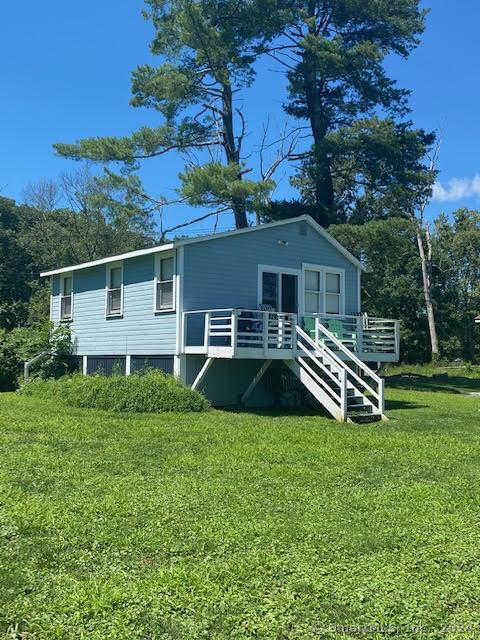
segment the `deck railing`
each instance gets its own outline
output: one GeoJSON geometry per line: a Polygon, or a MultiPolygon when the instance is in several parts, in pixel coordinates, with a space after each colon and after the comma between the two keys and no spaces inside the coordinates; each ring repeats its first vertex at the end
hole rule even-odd
{"type": "Polygon", "coordinates": [[[293,352],[294,346],[294,335],[297,318],[296,314],[267,311],[228,308],[230,309],[221,309],[183,312],[183,353],[204,353],[228,349],[237,350],[257,350],[258,354],[281,350],[293,352]]]}
{"type": "Polygon", "coordinates": [[[325,342],[331,349],[335,350],[339,347],[328,339],[321,330],[321,326],[325,327],[340,343],[358,356],[362,360],[375,360],[375,356],[391,356],[398,359],[400,347],[400,328],[398,320],[375,318],[370,317],[365,314],[361,315],[350,315],[317,314],[304,317],[304,326],[308,326],[308,318],[313,318],[315,325],[314,334],[315,340],[325,342]]]}
{"type": "MultiPolygon", "coordinates": [[[[296,345],[296,328],[297,322],[311,339],[326,345],[334,351],[343,351],[322,329],[322,327],[339,342],[363,361],[374,361],[378,359],[388,361],[399,360],[399,322],[396,320],[373,318],[363,315],[340,315],[317,314],[305,315],[298,319],[296,314],[244,309],[225,308],[189,311],[183,313],[182,353],[214,353],[228,357],[237,353],[252,357],[295,357],[296,345]]],[[[339,353],[340,358],[345,354],[339,353]]]]}

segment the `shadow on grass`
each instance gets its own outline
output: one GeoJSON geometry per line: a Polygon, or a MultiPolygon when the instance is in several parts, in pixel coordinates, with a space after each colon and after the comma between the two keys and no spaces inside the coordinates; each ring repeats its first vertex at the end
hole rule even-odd
{"type": "Polygon", "coordinates": [[[418,403],[404,400],[395,400],[387,399],[385,403],[385,411],[387,412],[391,410],[410,410],[427,408],[430,406],[418,403]]]}
{"type": "Polygon", "coordinates": [[[426,376],[419,374],[410,373],[397,375],[388,376],[386,380],[388,387],[401,389],[448,393],[455,394],[464,394],[480,392],[480,379],[476,379],[458,376],[451,376],[447,374],[442,374],[430,376],[426,376]]]}
{"type": "Polygon", "coordinates": [[[238,413],[249,414],[268,417],[299,417],[318,416],[331,418],[330,414],[322,409],[322,407],[260,407],[238,406],[227,406],[225,407],[218,407],[223,411],[231,413],[238,413]]]}

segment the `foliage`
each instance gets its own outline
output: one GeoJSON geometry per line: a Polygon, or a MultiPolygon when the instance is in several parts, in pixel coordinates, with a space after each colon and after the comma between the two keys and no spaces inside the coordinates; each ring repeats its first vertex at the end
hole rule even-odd
{"type": "Polygon", "coordinates": [[[151,370],[143,374],[134,374],[127,376],[115,373],[111,376],[98,375],[86,376],[79,374],[63,377],[58,380],[50,380],[36,379],[22,388],[21,393],[38,397],[54,398],[71,406],[104,409],[123,412],[144,412],[149,413],[203,411],[209,409],[209,403],[204,396],[179,382],[175,377],[158,371],[151,370]]]}
{"type": "Polygon", "coordinates": [[[396,637],[411,638],[419,635],[429,639],[477,637],[479,628],[478,589],[480,559],[478,399],[440,391],[432,392],[387,390],[388,423],[369,426],[342,424],[317,416],[216,412],[200,414],[136,415],[77,409],[37,398],[7,394],[2,397],[0,470],[1,512],[0,632],[7,637],[74,640],[85,636],[92,640],[135,639],[307,639],[349,636],[380,637],[370,629],[397,627],[396,637]],[[365,630],[363,634],[341,633],[348,627],[365,630]]]}
{"type": "Polygon", "coordinates": [[[39,369],[39,376],[44,379],[57,379],[78,369],[78,359],[75,355],[75,345],[72,339],[70,328],[67,326],[61,325],[51,329],[49,336],[48,347],[50,355],[41,365],[39,369]]]}
{"type": "Polygon", "coordinates": [[[480,313],[480,212],[466,209],[460,209],[452,214],[451,218],[440,216],[435,223],[433,238],[435,296],[437,300],[437,316],[438,330],[443,342],[442,351],[447,358],[461,358],[472,361],[480,355],[480,331],[475,327],[474,318],[480,313]]]}
{"type": "Polygon", "coordinates": [[[23,366],[24,362],[41,352],[49,348],[50,324],[45,322],[43,325],[35,327],[17,327],[10,331],[4,329],[0,329],[0,391],[8,391],[16,389],[18,385],[19,379],[23,372],[23,366]]]}
{"type": "Polygon", "coordinates": [[[32,259],[22,243],[21,231],[22,227],[22,218],[28,213],[26,207],[17,207],[14,201],[0,196],[0,328],[10,329],[25,322],[27,314],[26,302],[30,294],[30,289],[28,283],[32,275],[32,259]]]}
{"type": "Polygon", "coordinates": [[[362,310],[375,317],[401,318],[401,358],[409,362],[423,362],[429,360],[429,350],[427,328],[421,285],[421,275],[415,237],[415,228],[411,221],[400,218],[393,218],[389,220],[377,220],[361,225],[334,225],[329,230],[338,241],[364,262],[367,270],[362,276],[362,310]]]}
{"type": "Polygon", "coordinates": [[[246,133],[245,112],[234,97],[239,90],[249,87],[255,75],[254,64],[257,55],[279,30],[283,15],[276,0],[240,2],[233,0],[201,0],[197,2],[177,0],[167,3],[162,0],[148,0],[145,15],[154,25],[155,33],[150,52],[162,59],[158,67],[146,64],[137,67],[132,76],[132,106],[154,109],[163,116],[164,123],[156,128],[143,127],[128,137],[87,138],[75,144],[55,144],[56,151],[67,158],[92,160],[103,163],[117,162],[130,172],[138,168],[138,162],[174,151],[188,154],[188,164],[182,175],[181,196],[192,205],[209,205],[213,196],[216,203],[233,211],[237,228],[247,226],[246,214],[249,196],[260,191],[269,191],[272,185],[252,180],[241,188],[245,170],[242,159],[242,142],[246,133]],[[209,149],[211,154],[208,160],[192,166],[192,152],[209,149]],[[218,183],[220,168],[222,184],[219,190],[218,183]]]}
{"type": "Polygon", "coordinates": [[[395,0],[388,2],[359,2],[355,0],[313,2],[298,0],[289,4],[294,12],[285,26],[286,41],[276,48],[274,56],[286,71],[289,83],[286,110],[289,115],[307,121],[312,143],[310,149],[294,157],[301,161],[300,170],[293,180],[307,203],[316,205],[316,219],[325,226],[333,222],[357,221],[411,210],[431,184],[433,178],[424,163],[425,151],[432,145],[434,137],[421,130],[414,130],[404,118],[409,112],[407,90],[398,88],[395,81],[387,76],[384,61],[391,54],[407,57],[417,44],[424,28],[425,12],[419,8],[419,0],[395,0]]]}

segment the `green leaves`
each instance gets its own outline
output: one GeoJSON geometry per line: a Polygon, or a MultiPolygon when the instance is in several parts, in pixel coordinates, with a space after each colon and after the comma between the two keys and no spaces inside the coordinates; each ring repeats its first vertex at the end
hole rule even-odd
{"type": "Polygon", "coordinates": [[[246,180],[242,178],[243,168],[233,163],[226,165],[216,162],[212,162],[201,166],[189,168],[180,174],[182,185],[180,191],[181,195],[194,205],[211,206],[217,206],[227,202],[232,202],[240,200],[245,203],[246,208],[251,211],[255,209],[257,204],[268,198],[270,192],[275,184],[270,180],[262,181],[246,180]]]}

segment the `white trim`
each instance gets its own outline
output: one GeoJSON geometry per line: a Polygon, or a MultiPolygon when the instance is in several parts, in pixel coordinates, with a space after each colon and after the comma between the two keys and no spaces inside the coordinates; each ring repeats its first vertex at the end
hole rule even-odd
{"type": "Polygon", "coordinates": [[[106,265],[105,276],[105,318],[114,318],[123,317],[124,307],[124,266],[123,261],[117,261],[115,262],[109,263],[106,265]],[[108,313],[108,293],[110,289],[110,271],[115,268],[121,268],[121,287],[120,312],[116,313],[108,313]]]}
{"type": "Polygon", "coordinates": [[[44,277],[75,270],[87,268],[121,260],[169,250],[186,245],[229,237],[251,232],[263,230],[299,222],[304,222],[308,224],[358,268],[364,271],[365,269],[364,265],[344,247],[329,233],[308,215],[281,220],[266,224],[253,226],[245,228],[210,235],[187,239],[179,240],[159,246],[135,251],[122,254],[63,268],[42,272],[39,276],[44,277]]]}
{"type": "Polygon", "coordinates": [[[53,308],[53,277],[50,281],[50,299],[49,314],[49,318],[52,323],[54,321],[53,308]]]}
{"type": "Polygon", "coordinates": [[[174,375],[184,383],[186,382],[186,360],[183,354],[183,338],[184,334],[183,321],[183,288],[184,266],[184,249],[181,245],[176,252],[176,302],[176,351],[174,357],[174,375]]]}
{"type": "Polygon", "coordinates": [[[104,258],[75,265],[48,271],[40,273],[40,277],[45,277],[76,270],[83,269],[132,258],[173,249],[175,244],[169,243],[167,244],[158,246],[111,256],[104,258]]]}
{"type": "Polygon", "coordinates": [[[177,307],[176,293],[177,285],[177,281],[176,274],[177,270],[176,259],[176,251],[173,250],[165,255],[155,255],[154,260],[154,293],[153,312],[156,314],[167,313],[171,313],[175,311],[177,307]],[[159,280],[160,270],[160,263],[162,259],[173,258],[173,268],[172,289],[173,287],[172,296],[172,307],[165,309],[157,309],[157,284],[162,281],[159,280]]]}
{"type": "Polygon", "coordinates": [[[66,323],[72,322],[74,318],[74,273],[70,271],[66,272],[60,276],[59,287],[59,299],[58,320],[59,322],[66,323]],[[65,278],[71,277],[72,281],[71,286],[71,314],[69,318],[62,318],[62,299],[64,296],[63,291],[65,278]]]}
{"type": "Polygon", "coordinates": [[[326,288],[326,273],[332,273],[340,275],[340,309],[339,314],[329,314],[333,316],[340,315],[345,315],[346,296],[345,285],[345,269],[341,268],[309,263],[302,263],[302,285],[301,308],[301,313],[299,310],[299,315],[303,315],[306,313],[305,308],[305,280],[305,271],[318,271],[321,275],[321,288],[320,292],[321,308],[317,313],[326,314],[326,297],[327,293],[326,288]]]}
{"type": "MultiPolygon", "coordinates": [[[[273,265],[258,264],[257,283],[257,303],[258,305],[262,304],[263,282],[263,273],[266,272],[281,274],[295,275],[298,279],[297,284],[297,309],[296,313],[298,314],[300,309],[301,303],[300,289],[303,285],[302,280],[302,270],[273,265]]],[[[281,288],[279,285],[278,292],[278,308],[276,311],[280,311],[282,305],[281,288]]]]}

